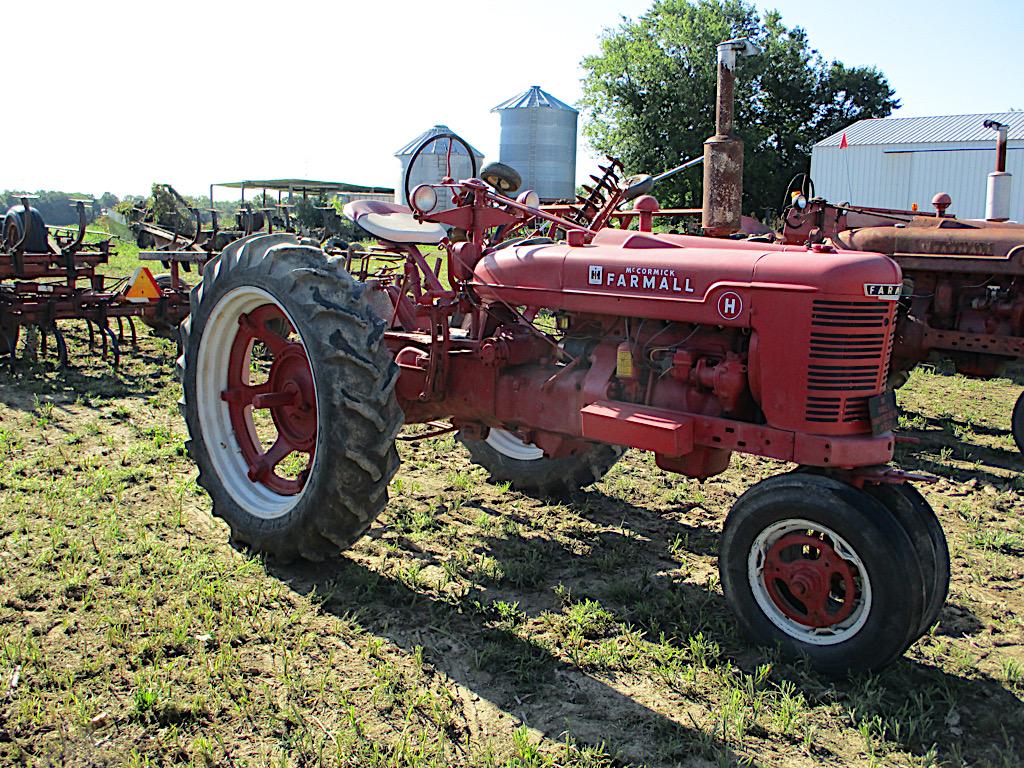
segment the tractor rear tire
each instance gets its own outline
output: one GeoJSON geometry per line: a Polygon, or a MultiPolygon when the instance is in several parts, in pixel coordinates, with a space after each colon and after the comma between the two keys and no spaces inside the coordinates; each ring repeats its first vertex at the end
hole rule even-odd
{"type": "Polygon", "coordinates": [[[734,505],[725,522],[719,553],[719,567],[724,594],[746,634],[759,644],[778,647],[787,659],[807,658],[813,668],[826,675],[841,675],[879,669],[897,659],[917,636],[925,608],[925,584],[916,548],[898,520],[874,497],[832,478],[808,473],[793,473],[770,478],[748,489],[734,505]]]}
{"type": "Polygon", "coordinates": [[[459,440],[465,445],[473,462],[490,472],[490,481],[498,483],[508,482],[513,488],[526,494],[543,498],[564,498],[581,489],[601,480],[624,453],[621,447],[595,443],[578,453],[560,458],[547,458],[539,448],[523,442],[512,433],[501,429],[490,429],[486,440],[468,440],[459,435],[459,440]]]}
{"type": "Polygon", "coordinates": [[[184,391],[181,407],[190,435],[189,451],[199,467],[199,483],[210,494],[213,514],[226,520],[234,542],[286,562],[299,557],[318,562],[354,544],[388,503],[388,484],[400,464],[394,441],[403,419],[394,391],[399,372],[383,340],[383,324],[371,313],[362,286],[318,248],[303,245],[291,234],[259,234],[237,241],[204,268],[203,280],[191,293],[191,315],[181,324],[183,352],[178,364],[184,391]],[[254,385],[248,373],[257,340],[274,355],[265,384],[254,385]],[[263,450],[252,415],[256,408],[269,409],[278,434],[275,444],[263,450]],[[308,464],[295,478],[278,474],[282,453],[286,458],[293,452],[309,454],[308,464]],[[293,332],[286,340],[279,334],[282,325],[293,332]]]}
{"type": "Polygon", "coordinates": [[[1011,427],[1014,440],[1020,452],[1024,455],[1024,392],[1018,398],[1012,413],[1011,427]]]}

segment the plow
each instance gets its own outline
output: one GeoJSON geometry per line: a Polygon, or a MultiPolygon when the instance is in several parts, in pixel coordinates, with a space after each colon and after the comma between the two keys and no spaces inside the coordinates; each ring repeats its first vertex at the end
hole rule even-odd
{"type": "Polygon", "coordinates": [[[389,482],[399,467],[397,440],[403,423],[430,425],[417,438],[452,432],[490,477],[529,494],[563,497],[602,478],[628,448],[651,453],[660,469],[700,480],[723,472],[735,452],[792,462],[793,470],[754,484],[725,518],[719,553],[720,583],[740,625],[755,641],[832,674],[877,669],[893,661],[934,624],[949,587],[949,553],[939,520],[913,483],[927,479],[888,466],[894,451],[895,399],[889,386],[902,272],[896,260],[869,251],[739,240],[742,145],[732,132],[731,101],[737,56],[756,52],[744,39],[720,44],[717,132],[705,145],[703,227],[718,237],[660,234],[651,227],[658,203],[611,165],[587,193],[563,212],[544,210],[529,189],[513,197],[513,185],[493,168],[409,190],[409,207],[381,201],[353,201],[344,212],[380,243],[369,251],[339,259],[291,233],[256,234],[237,240],[206,264],[181,330],[182,409],[201,483],[236,543],[283,560],[329,558],[358,540],[387,504],[389,482]],[[638,229],[611,228],[608,220],[634,216],[638,229]],[[444,256],[430,264],[429,248],[444,256]]]}

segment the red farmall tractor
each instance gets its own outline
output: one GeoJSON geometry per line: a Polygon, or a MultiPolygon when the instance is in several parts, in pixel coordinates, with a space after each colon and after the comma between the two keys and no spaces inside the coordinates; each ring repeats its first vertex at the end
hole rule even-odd
{"type": "MultiPolygon", "coordinates": [[[[455,430],[476,464],[528,494],[563,495],[600,479],[628,447],[652,452],[661,468],[698,479],[720,474],[736,451],[792,462],[797,469],[751,486],[725,519],[719,558],[723,591],[744,629],[758,642],[777,646],[829,673],[877,668],[892,661],[934,623],[947,593],[950,560],[939,521],[905,474],[885,466],[893,456],[892,397],[886,392],[900,268],[882,254],[831,250],[808,259],[805,247],[653,234],[639,204],[640,231],[592,228],[542,211],[529,191],[512,200],[477,177],[412,189],[409,206],[367,201],[350,203],[346,212],[402,263],[377,269],[333,257],[290,234],[257,235],[234,242],[206,266],[182,330],[183,407],[200,481],[237,542],[279,558],[327,559],[356,541],[388,503],[388,484],[400,464],[395,441],[402,424],[432,424],[425,436],[455,430]],[[431,265],[421,248],[439,244],[447,258],[431,265]],[[438,211],[441,195],[450,196],[454,208],[438,211]]],[[[719,132],[706,146],[705,169],[712,179],[735,173],[743,157],[720,99],[719,132]]],[[[705,226],[723,234],[739,229],[739,187],[726,178],[706,205],[705,226]]],[[[720,45],[718,74],[729,92],[740,40],[720,45]]],[[[608,213],[627,195],[618,188],[608,213]]]]}

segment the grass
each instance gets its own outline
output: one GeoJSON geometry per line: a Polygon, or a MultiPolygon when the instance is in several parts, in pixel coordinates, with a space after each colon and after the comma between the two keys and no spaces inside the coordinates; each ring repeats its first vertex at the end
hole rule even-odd
{"type": "Polygon", "coordinates": [[[1022,387],[1006,379],[985,383],[919,370],[900,394],[904,428],[920,442],[899,448],[903,467],[936,473],[939,482],[921,487],[946,526],[954,561],[951,595],[936,627],[882,674],[832,682],[751,645],[739,635],[717,582],[717,537],[725,512],[746,486],[783,468],[776,462],[737,456],[726,474],[701,484],[655,471],[651,458],[631,452],[597,485],[564,504],[545,504],[491,484],[450,436],[401,446],[404,464],[392,487],[392,503],[368,536],[334,562],[284,568],[234,550],[195,481],[176,404],[172,344],[141,334],[139,352],[125,355],[119,372],[87,354],[81,328],[68,334],[75,367],[58,373],[47,360],[0,375],[0,765],[241,765],[589,767],[594,766],[1017,766],[1024,763],[1024,528],[1020,459],[1007,432],[1010,407],[1022,387]]]}

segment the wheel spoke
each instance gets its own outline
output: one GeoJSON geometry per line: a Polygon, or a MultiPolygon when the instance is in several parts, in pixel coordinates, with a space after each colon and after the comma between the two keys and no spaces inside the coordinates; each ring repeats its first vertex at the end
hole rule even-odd
{"type": "Polygon", "coordinates": [[[270,449],[258,457],[254,465],[250,467],[248,474],[251,481],[260,482],[266,478],[282,460],[295,451],[294,447],[286,440],[279,436],[270,449]]]}
{"type": "Polygon", "coordinates": [[[238,319],[239,326],[250,333],[252,339],[260,341],[275,355],[279,355],[294,344],[278,333],[270,329],[267,324],[272,319],[287,322],[283,316],[277,317],[266,317],[267,313],[260,310],[253,313],[240,315],[238,319]]]}
{"type": "Polygon", "coordinates": [[[292,346],[294,342],[290,342],[284,337],[267,327],[265,320],[264,322],[256,325],[253,330],[254,338],[262,342],[275,355],[279,355],[286,349],[292,346]]]}

